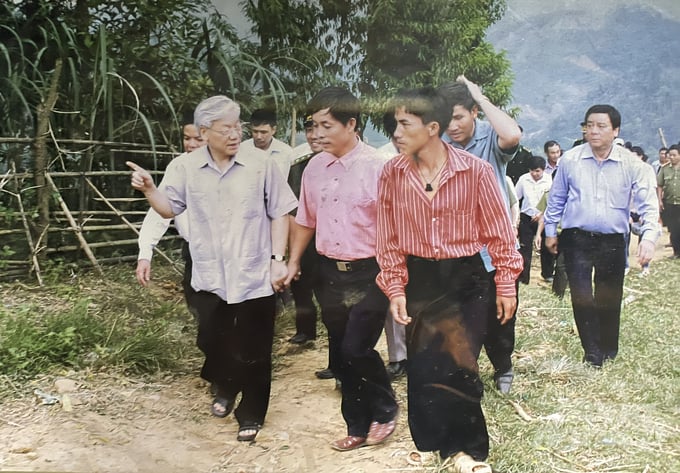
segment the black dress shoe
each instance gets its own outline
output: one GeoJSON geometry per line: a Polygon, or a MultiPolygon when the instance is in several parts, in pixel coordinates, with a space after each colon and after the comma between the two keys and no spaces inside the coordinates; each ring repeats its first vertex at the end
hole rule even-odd
{"type": "Polygon", "coordinates": [[[315,372],[315,376],[319,379],[330,379],[335,378],[335,376],[332,370],[328,368],[321,370],[315,372]]]}
{"type": "Polygon", "coordinates": [[[311,341],[315,339],[315,337],[310,337],[303,333],[297,333],[292,337],[288,340],[288,341],[293,344],[303,344],[307,342],[307,341],[311,341]]]}
{"type": "Polygon", "coordinates": [[[509,394],[512,384],[514,378],[514,374],[512,369],[502,373],[498,373],[494,375],[494,379],[496,387],[502,394],[509,394]]]}
{"type": "Polygon", "coordinates": [[[390,381],[400,378],[406,375],[406,360],[395,362],[389,362],[386,368],[387,373],[390,381]]]}

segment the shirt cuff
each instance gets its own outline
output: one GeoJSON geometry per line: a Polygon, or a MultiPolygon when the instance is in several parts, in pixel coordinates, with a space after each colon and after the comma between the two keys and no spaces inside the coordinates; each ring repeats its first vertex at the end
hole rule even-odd
{"type": "Polygon", "coordinates": [[[546,237],[557,237],[557,224],[548,224],[546,223],[544,227],[546,237]]]}
{"type": "Polygon", "coordinates": [[[153,247],[149,247],[151,248],[140,249],[138,256],[138,260],[145,259],[150,261],[152,260],[153,252],[153,247]]]}
{"type": "Polygon", "coordinates": [[[516,297],[516,289],[514,281],[496,281],[496,295],[503,297],[516,297]]]}

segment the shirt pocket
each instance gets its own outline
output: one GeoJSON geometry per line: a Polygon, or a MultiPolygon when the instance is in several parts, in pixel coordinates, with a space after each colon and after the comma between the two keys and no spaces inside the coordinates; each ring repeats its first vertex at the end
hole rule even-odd
{"type": "Polygon", "coordinates": [[[629,207],[630,203],[630,184],[622,168],[618,167],[615,172],[607,173],[601,183],[605,188],[606,192],[607,202],[611,208],[620,209],[625,209],[629,207]]]}

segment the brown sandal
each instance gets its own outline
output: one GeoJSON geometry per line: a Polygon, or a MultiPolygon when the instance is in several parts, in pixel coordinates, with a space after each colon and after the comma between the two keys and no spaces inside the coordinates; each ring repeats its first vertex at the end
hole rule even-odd
{"type": "Polygon", "coordinates": [[[396,426],[396,417],[390,421],[386,423],[379,423],[375,421],[371,423],[366,442],[367,445],[377,445],[383,442],[390,436],[394,433],[396,426]]]}
{"type": "Polygon", "coordinates": [[[331,442],[331,447],[338,451],[347,451],[351,450],[367,445],[365,437],[351,436],[344,437],[345,438],[331,442]]]}

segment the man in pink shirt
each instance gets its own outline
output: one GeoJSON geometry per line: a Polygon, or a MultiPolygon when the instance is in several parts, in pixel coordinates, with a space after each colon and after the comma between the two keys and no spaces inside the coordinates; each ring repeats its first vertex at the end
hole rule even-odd
{"type": "Polygon", "coordinates": [[[377,257],[381,270],[376,282],[390,299],[390,312],[397,323],[406,325],[409,427],[417,448],[422,451],[436,451],[459,473],[492,473],[491,467],[484,462],[488,454],[489,440],[481,405],[483,391],[477,361],[486,333],[491,279],[478,252],[486,245],[495,269],[497,318],[503,323],[512,318],[516,304],[515,280],[522,268],[522,259],[516,249],[514,232],[490,164],[463,150],[456,149],[438,138],[450,119],[450,109],[442,97],[432,88],[400,92],[393,103],[398,126],[394,134],[402,154],[385,164],[379,184],[377,257]]]}
{"type": "Polygon", "coordinates": [[[329,338],[329,367],[341,382],[342,398],[342,413],[347,425],[347,436],[332,443],[331,447],[340,451],[350,450],[366,445],[376,445],[388,438],[395,429],[398,406],[384,365],[375,345],[380,336],[388,307],[388,300],[375,283],[379,268],[375,258],[378,179],[385,161],[375,149],[358,140],[356,131],[360,125],[360,101],[344,88],[328,87],[316,94],[308,104],[306,114],[311,114],[314,135],[324,150],[312,158],[303,173],[297,214],[292,229],[287,285],[300,274],[300,260],[307,245],[314,235],[319,256],[319,303],[329,338]]]}

